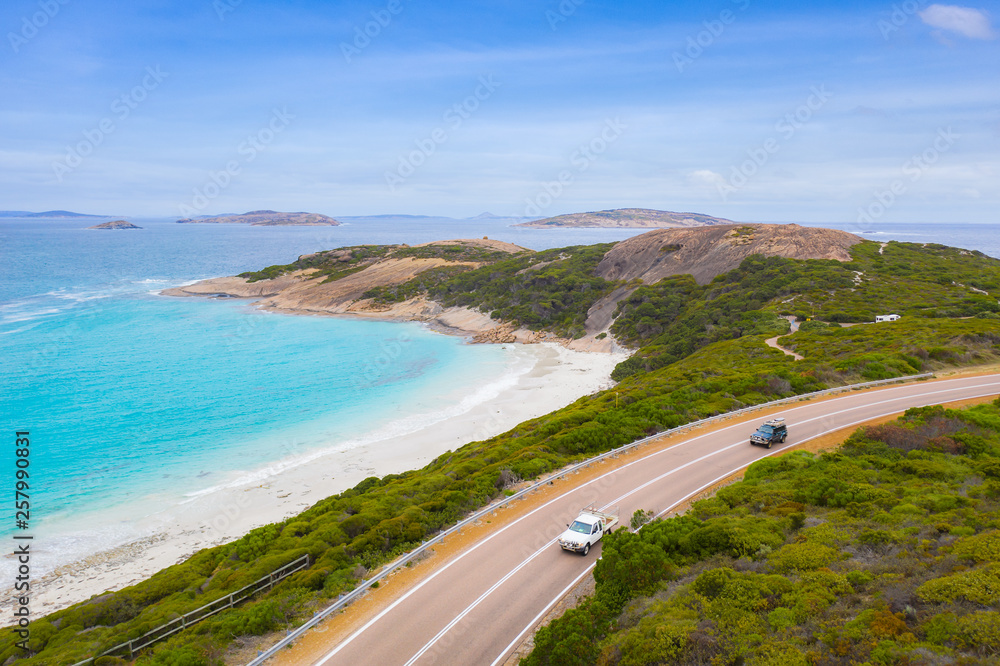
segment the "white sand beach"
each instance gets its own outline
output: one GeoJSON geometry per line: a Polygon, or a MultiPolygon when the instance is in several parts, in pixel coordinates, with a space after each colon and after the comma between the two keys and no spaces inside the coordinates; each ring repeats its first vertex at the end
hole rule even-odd
{"type": "Polygon", "coordinates": [[[328,449],[312,455],[309,463],[285,468],[279,463],[265,470],[247,470],[243,478],[257,477],[253,482],[223,484],[215,490],[193,497],[184,504],[168,507],[129,526],[139,536],[117,547],[56,567],[46,561],[55,562],[58,554],[39,552],[34,563],[41,576],[32,582],[33,612],[40,616],[103,593],[140,582],[161,569],[181,561],[201,549],[237,539],[254,528],[295,515],[324,498],[354,486],[363,479],[420,468],[448,450],[507,431],[519,423],[563,407],[582,397],[613,384],[609,376],[615,366],[628,355],[574,351],[554,343],[510,346],[514,351],[534,357],[534,367],[499,395],[458,414],[417,431],[344,450],[332,441],[328,449]]]}

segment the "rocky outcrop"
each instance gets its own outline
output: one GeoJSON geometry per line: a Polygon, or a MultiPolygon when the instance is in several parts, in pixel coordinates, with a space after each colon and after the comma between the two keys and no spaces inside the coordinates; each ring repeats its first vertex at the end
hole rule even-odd
{"type": "Polygon", "coordinates": [[[259,210],[237,215],[224,215],[181,219],[176,223],[184,223],[247,224],[253,226],[337,226],[342,224],[335,219],[321,214],[302,212],[287,213],[268,210],[259,210]]]}
{"type": "Polygon", "coordinates": [[[701,226],[721,224],[734,224],[733,221],[697,213],[684,213],[634,208],[563,215],[519,224],[513,226],[540,228],[564,227],[577,228],[664,228],[701,226]]]}
{"type": "Polygon", "coordinates": [[[106,229],[117,230],[140,229],[142,228],[124,220],[116,220],[88,227],[86,229],[106,229]]]}
{"type": "Polygon", "coordinates": [[[636,278],[649,285],[669,275],[691,274],[699,284],[706,284],[714,277],[738,267],[743,260],[753,254],[801,259],[832,259],[850,262],[850,248],[864,239],[843,231],[806,227],[798,225],[745,224],[682,229],[667,229],[649,232],[618,243],[605,256],[596,269],[597,274],[604,279],[630,281],[636,278]]]}

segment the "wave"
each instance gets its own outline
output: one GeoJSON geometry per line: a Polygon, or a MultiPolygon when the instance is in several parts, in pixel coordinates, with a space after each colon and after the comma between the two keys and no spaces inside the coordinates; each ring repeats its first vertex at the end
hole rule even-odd
{"type": "MultiPolygon", "coordinates": [[[[65,525],[60,525],[57,520],[49,524],[42,523],[43,531],[52,533],[42,539],[37,539],[32,545],[32,577],[41,577],[67,566],[72,569],[74,563],[85,565],[108,559],[114,549],[152,535],[122,522],[84,530],[74,530],[69,525],[79,525],[79,517],[68,518],[65,525]]],[[[12,580],[18,564],[11,555],[6,555],[0,563],[0,575],[6,580],[12,580]]]]}
{"type": "MultiPolygon", "coordinates": [[[[60,308],[43,307],[42,309],[28,310],[23,310],[17,309],[30,304],[13,303],[12,304],[0,306],[0,323],[17,323],[37,320],[55,314],[61,313],[64,309],[60,308]]],[[[6,333],[12,333],[15,331],[9,331],[6,333]]]]}

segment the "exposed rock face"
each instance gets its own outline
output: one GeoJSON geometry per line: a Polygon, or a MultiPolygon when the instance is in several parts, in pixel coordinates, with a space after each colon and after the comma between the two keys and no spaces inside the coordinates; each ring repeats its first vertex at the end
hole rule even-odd
{"type": "MultiPolygon", "coordinates": [[[[265,298],[258,304],[267,309],[335,314],[349,314],[379,313],[395,317],[397,308],[405,311],[400,317],[417,318],[436,314],[442,310],[439,305],[417,299],[390,306],[379,306],[362,296],[368,291],[376,287],[396,286],[407,282],[426,270],[451,265],[464,265],[477,268],[477,263],[431,258],[394,258],[390,257],[374,261],[363,269],[331,282],[326,282],[326,276],[313,277],[311,270],[300,270],[273,279],[251,282],[239,277],[225,277],[206,280],[191,285],[163,291],[164,295],[177,296],[230,296],[242,298],[265,298]]],[[[455,245],[472,246],[514,254],[524,252],[525,248],[506,242],[487,239],[464,239],[448,241],[438,241],[415,246],[455,245]]],[[[345,250],[344,258],[349,257],[349,252],[345,250]]]]}
{"type": "Polygon", "coordinates": [[[140,229],[142,228],[124,220],[116,220],[89,227],[87,229],[110,229],[114,230],[125,229],[140,229]]]}
{"type": "Polygon", "coordinates": [[[667,229],[649,232],[618,243],[604,257],[595,271],[600,277],[610,280],[629,280],[637,278],[650,285],[669,275],[692,274],[699,284],[705,284],[718,275],[736,268],[747,257],[754,254],[800,259],[832,259],[850,262],[849,249],[864,239],[847,232],[795,225],[745,224],[682,229],[667,229]]]}
{"type": "Polygon", "coordinates": [[[720,224],[735,224],[733,221],[697,213],[680,213],[647,209],[627,208],[612,210],[563,215],[515,225],[521,227],[547,228],[556,227],[589,228],[653,228],[702,226],[720,224]]]}
{"type": "Polygon", "coordinates": [[[189,218],[178,220],[177,223],[206,223],[229,224],[248,224],[252,226],[337,226],[341,223],[330,217],[321,214],[302,212],[289,213],[267,210],[249,211],[240,215],[224,215],[200,218],[189,218]]]}

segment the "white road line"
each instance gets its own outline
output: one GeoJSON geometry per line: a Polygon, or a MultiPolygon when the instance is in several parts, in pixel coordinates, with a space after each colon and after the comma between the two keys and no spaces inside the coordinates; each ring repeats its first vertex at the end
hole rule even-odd
{"type": "MultiPolygon", "coordinates": [[[[502,533],[550,505],[599,481],[622,470],[683,445],[690,444],[700,439],[738,427],[744,427],[747,421],[741,421],[683,441],[671,447],[654,452],[639,459],[611,470],[552,499],[497,531],[441,567],[354,632],[316,663],[322,664],[334,656],[383,617],[442,573],[461,560],[502,533]]],[[[989,387],[1000,387],[1000,381],[956,389],[948,389],[904,396],[863,406],[871,406],[906,399],[911,399],[955,391],[989,387]]],[[[858,409],[858,406],[806,420],[803,423],[858,409]]],[[[790,411],[813,407],[819,403],[797,406],[790,411]]],[[[859,394],[849,395],[833,399],[833,401],[849,399],[859,394]]],[[[709,457],[736,445],[731,445],[712,454],[708,454],[699,460],[709,457]]],[[[955,399],[969,399],[993,394],[991,393],[955,399]]],[[[892,389],[880,389],[887,392],[907,387],[896,387],[892,389]]],[[[937,383],[956,382],[962,380],[945,380],[937,383]]],[[[555,542],[554,538],[545,547],[555,542]]],[[[869,417],[865,420],[879,417],[869,417]]]]}
{"type": "Polygon", "coordinates": [[[526,566],[541,554],[548,551],[550,546],[558,540],[552,539],[538,550],[499,580],[471,604],[419,650],[404,666],[411,666],[439,640],[459,622],[505,582],[526,566]]]}
{"type": "MultiPolygon", "coordinates": [[[[497,666],[519,642],[525,634],[533,628],[548,611],[557,603],[586,575],[596,566],[596,560],[568,586],[548,603],[543,611],[524,627],[514,640],[503,650],[491,666],[497,666]]],[[[703,491],[724,480],[733,474],[752,465],[756,460],[732,469],[688,494],[655,515],[653,519],[659,518],[703,491]]],[[[613,506],[643,488],[693,463],[701,461],[715,454],[709,454],[667,473],[619,497],[605,505],[602,509],[613,506]]],[[[796,446],[829,433],[819,433],[787,447],[764,454],[760,459],[787,452],[796,446]]],[[[898,413],[898,409],[878,416],[870,417],[840,426],[836,430],[847,428],[877,418],[898,413]]],[[[994,395],[992,391],[987,393],[969,396],[960,399],[972,399],[994,395]]],[[[967,388],[981,388],[989,386],[1000,386],[1000,383],[975,386],[967,388]]],[[[720,452],[743,444],[743,442],[723,448],[720,452]]],[[[806,423],[817,419],[809,419],[798,423],[806,423]]],[[[921,394],[913,397],[923,397],[930,394],[921,394]]],[[[893,400],[873,404],[883,404],[893,400]]]]}
{"type": "Polygon", "coordinates": [[[548,604],[511,642],[500,654],[490,666],[497,666],[506,656],[511,650],[515,648],[525,634],[541,620],[549,610],[572,590],[583,578],[589,574],[596,565],[596,559],[590,565],[548,604]]]}

